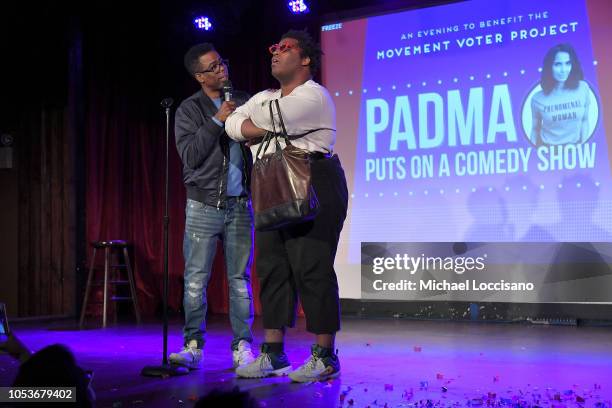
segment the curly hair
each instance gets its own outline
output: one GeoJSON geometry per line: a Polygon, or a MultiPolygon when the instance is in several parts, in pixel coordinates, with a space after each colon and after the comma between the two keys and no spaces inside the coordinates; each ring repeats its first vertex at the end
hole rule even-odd
{"type": "Polygon", "coordinates": [[[290,30],[282,35],[281,39],[290,38],[296,40],[300,49],[300,55],[302,58],[307,57],[311,58],[309,66],[312,74],[316,73],[320,67],[321,57],[323,53],[319,45],[315,42],[310,34],[305,30],[290,30]]]}

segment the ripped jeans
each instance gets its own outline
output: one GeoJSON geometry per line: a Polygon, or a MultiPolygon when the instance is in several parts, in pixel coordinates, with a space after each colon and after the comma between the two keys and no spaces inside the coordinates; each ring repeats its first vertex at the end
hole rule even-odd
{"type": "Polygon", "coordinates": [[[252,341],[253,304],[250,274],[253,257],[253,221],[251,204],[247,198],[228,197],[226,208],[220,209],[189,199],[186,206],[186,218],[183,250],[185,262],[184,281],[184,298],[183,303],[185,314],[184,339],[186,344],[195,339],[200,349],[203,345],[206,332],[206,322],[207,304],[206,291],[219,238],[223,244],[229,288],[229,316],[233,332],[232,349],[236,349],[240,340],[252,341]]]}

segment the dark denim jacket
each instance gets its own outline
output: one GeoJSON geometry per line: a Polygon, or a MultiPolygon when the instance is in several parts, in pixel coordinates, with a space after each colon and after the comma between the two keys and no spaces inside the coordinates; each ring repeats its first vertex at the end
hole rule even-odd
{"type": "MultiPolygon", "coordinates": [[[[182,102],[175,113],[175,136],[177,149],[183,165],[183,180],[186,186],[188,198],[219,208],[225,207],[227,174],[229,166],[229,139],[224,128],[220,126],[212,119],[218,110],[214,102],[201,90],[182,102]]],[[[243,174],[242,181],[246,191],[250,191],[250,176],[252,164],[252,158],[250,149],[241,144],[241,150],[243,154],[243,174]]],[[[247,93],[240,91],[235,91],[232,98],[239,106],[245,103],[249,97],[247,93]]]]}

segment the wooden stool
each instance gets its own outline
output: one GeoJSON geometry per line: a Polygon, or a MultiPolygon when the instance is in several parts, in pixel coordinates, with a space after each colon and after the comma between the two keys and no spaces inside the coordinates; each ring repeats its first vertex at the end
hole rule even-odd
{"type": "Polygon", "coordinates": [[[103,312],[102,327],[105,328],[107,323],[107,314],[108,292],[109,285],[129,285],[131,296],[126,297],[114,296],[109,300],[114,301],[132,301],[137,321],[140,324],[140,317],[133,274],[127,248],[128,246],[127,241],[117,240],[92,242],[93,252],[89,269],[85,293],[81,313],[79,327],[82,328],[84,321],[88,300],[92,286],[98,286],[103,285],[103,312]],[[95,257],[97,249],[104,249],[104,281],[93,281],[95,257]],[[111,251],[118,251],[117,255],[122,252],[124,260],[124,264],[111,265],[111,251]],[[127,274],[127,280],[122,280],[118,278],[117,273],[120,270],[125,270],[127,274]],[[113,275],[109,280],[109,274],[113,275]]]}

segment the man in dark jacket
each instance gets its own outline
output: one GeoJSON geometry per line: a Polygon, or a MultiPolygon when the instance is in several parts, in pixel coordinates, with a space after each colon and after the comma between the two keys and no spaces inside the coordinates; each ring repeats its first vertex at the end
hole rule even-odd
{"type": "Polygon", "coordinates": [[[231,97],[224,95],[224,86],[228,84],[228,64],[208,42],[193,46],[184,57],[185,67],[201,86],[199,91],[181,103],[175,115],[175,133],[177,149],[183,164],[183,177],[187,192],[186,217],[183,249],[185,262],[184,281],[184,308],[185,312],[184,347],[181,352],[169,354],[170,362],[194,369],[200,366],[205,335],[205,321],[207,308],[206,293],[218,239],[223,241],[229,286],[230,306],[230,319],[233,332],[232,350],[234,368],[246,364],[254,360],[251,352],[253,308],[250,274],[253,252],[252,212],[249,197],[249,182],[252,159],[250,150],[241,144],[229,139],[224,129],[224,123],[228,115],[249,98],[246,93],[238,91],[232,93],[231,97]]]}

